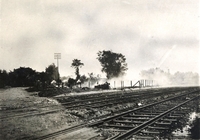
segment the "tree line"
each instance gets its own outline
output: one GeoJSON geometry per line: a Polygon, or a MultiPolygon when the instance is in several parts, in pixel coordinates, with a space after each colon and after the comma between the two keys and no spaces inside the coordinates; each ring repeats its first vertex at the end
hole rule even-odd
{"type": "Polygon", "coordinates": [[[25,87],[36,86],[40,84],[44,86],[46,84],[50,84],[50,82],[58,77],[57,68],[54,64],[52,64],[44,70],[46,71],[44,72],[36,72],[38,71],[31,69],[33,68],[26,67],[22,67],[15,69],[12,71],[8,72],[5,70],[0,70],[0,88],[7,87],[5,86],[18,87],[25,87]]]}
{"type": "MultiPolygon", "coordinates": [[[[0,69],[0,88],[7,87],[5,86],[20,87],[31,87],[44,88],[49,85],[50,85],[53,80],[55,80],[57,84],[61,84],[61,81],[60,76],[58,71],[58,67],[56,67],[54,63],[50,65],[42,72],[38,72],[29,67],[21,67],[9,72],[0,69]]],[[[102,50],[104,51],[99,51],[97,54],[97,59],[100,63],[102,67],[101,71],[105,73],[108,80],[109,79],[124,75],[127,68],[128,70],[125,56],[120,53],[116,53],[109,50],[108,51],[102,50]]],[[[85,65],[78,59],[73,59],[71,65],[71,67],[75,69],[75,73],[76,77],[75,79],[71,78],[68,79],[68,85],[69,87],[77,83],[78,82],[83,83],[83,82],[88,80],[88,78],[84,75],[80,75],[80,68],[85,65]]],[[[88,73],[89,77],[91,81],[96,82],[99,77],[95,77],[93,73],[88,73]]]]}

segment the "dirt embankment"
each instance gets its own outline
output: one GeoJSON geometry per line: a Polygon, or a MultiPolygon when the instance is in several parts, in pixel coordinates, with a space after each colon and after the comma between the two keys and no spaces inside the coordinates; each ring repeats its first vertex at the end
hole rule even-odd
{"type": "MultiPolygon", "coordinates": [[[[5,140],[15,139],[19,139],[25,137],[30,137],[34,138],[34,137],[62,129],[70,126],[79,122],[79,119],[63,111],[57,111],[59,112],[48,114],[40,115],[36,115],[25,117],[14,117],[7,119],[1,119],[0,126],[1,131],[0,135],[0,139],[5,140]]],[[[56,109],[62,109],[63,107],[55,100],[43,97],[38,97],[30,96],[28,92],[26,92],[24,88],[10,88],[8,89],[1,89],[0,92],[0,118],[4,117],[7,115],[15,115],[18,113],[28,113],[31,111],[29,110],[34,110],[38,112],[47,111],[55,108],[56,109]],[[53,107],[41,108],[48,105],[53,107]],[[23,109],[23,111],[19,112],[17,110],[19,109],[23,109]],[[13,111],[8,111],[11,110],[13,111]]]]}

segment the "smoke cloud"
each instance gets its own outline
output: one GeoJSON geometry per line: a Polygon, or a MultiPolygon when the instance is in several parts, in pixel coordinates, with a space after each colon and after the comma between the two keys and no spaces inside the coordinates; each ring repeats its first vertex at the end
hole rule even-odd
{"type": "Polygon", "coordinates": [[[173,74],[170,74],[169,70],[166,72],[164,71],[159,68],[152,68],[148,70],[145,70],[141,71],[141,78],[145,79],[154,80],[154,85],[165,86],[199,86],[199,75],[198,73],[190,72],[179,72],[179,71],[173,74]]]}

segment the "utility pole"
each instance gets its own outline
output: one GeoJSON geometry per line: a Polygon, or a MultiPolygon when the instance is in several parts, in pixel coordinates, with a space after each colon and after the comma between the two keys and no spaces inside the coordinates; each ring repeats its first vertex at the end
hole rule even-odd
{"type": "Polygon", "coordinates": [[[59,61],[58,60],[61,59],[61,53],[54,53],[54,59],[57,59],[57,64],[58,72],[58,86],[60,85],[59,81],[60,82],[59,78],[60,80],[59,69],[59,61]]]}

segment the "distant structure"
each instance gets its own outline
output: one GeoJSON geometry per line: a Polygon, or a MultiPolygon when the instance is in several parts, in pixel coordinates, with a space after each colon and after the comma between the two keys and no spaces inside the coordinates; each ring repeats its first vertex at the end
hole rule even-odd
{"type": "Polygon", "coordinates": [[[61,59],[61,53],[54,53],[54,59],[57,59],[57,64],[58,72],[58,81],[60,81],[59,78],[60,80],[59,67],[59,61],[58,60],[61,59]]]}
{"type": "Polygon", "coordinates": [[[153,87],[154,85],[154,81],[152,80],[148,80],[144,79],[146,80],[140,80],[139,82],[139,86],[142,87],[153,87]]]}

